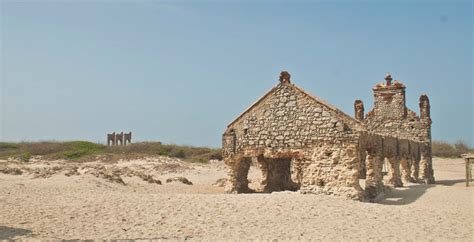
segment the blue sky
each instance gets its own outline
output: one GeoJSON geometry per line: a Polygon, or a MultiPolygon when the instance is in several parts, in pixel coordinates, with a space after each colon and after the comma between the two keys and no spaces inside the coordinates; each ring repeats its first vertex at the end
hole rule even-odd
{"type": "Polygon", "coordinates": [[[67,140],[85,140],[105,142],[106,133],[116,131],[133,131],[135,140],[157,140],[170,143],[220,147],[221,135],[228,123],[278,82],[279,71],[286,70],[291,73],[293,83],[337,106],[348,114],[353,115],[353,101],[362,98],[368,111],[372,106],[372,88],[388,72],[407,86],[407,106],[418,112],[418,98],[423,92],[429,95],[432,107],[433,139],[453,142],[462,139],[474,145],[473,124],[473,1],[176,1],[9,1],[1,0],[1,122],[0,139],[6,141],[67,140]]]}

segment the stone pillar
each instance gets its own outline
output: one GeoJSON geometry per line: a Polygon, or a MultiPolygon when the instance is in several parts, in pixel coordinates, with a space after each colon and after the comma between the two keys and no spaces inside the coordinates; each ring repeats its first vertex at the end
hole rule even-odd
{"type": "Polygon", "coordinates": [[[400,165],[402,181],[405,182],[415,182],[415,180],[410,176],[412,175],[411,168],[411,163],[414,162],[405,157],[402,157],[400,160],[400,165]]]}
{"type": "Polygon", "coordinates": [[[301,159],[297,159],[295,157],[292,161],[291,166],[291,181],[297,186],[296,190],[301,186],[303,178],[303,173],[305,164],[305,160],[301,159]]]}
{"type": "Polygon", "coordinates": [[[269,172],[268,165],[269,167],[268,162],[263,156],[258,156],[257,158],[257,162],[259,167],[261,171],[262,176],[260,182],[261,190],[265,190],[266,186],[267,188],[268,180],[268,174],[269,172]]]}
{"type": "Polygon", "coordinates": [[[434,181],[433,171],[431,163],[431,157],[430,150],[426,147],[424,147],[421,153],[420,164],[420,169],[419,180],[424,183],[428,184],[432,184],[436,181],[434,181]]]}
{"type": "Polygon", "coordinates": [[[420,162],[419,167],[420,165],[419,179],[425,183],[427,183],[426,182],[428,178],[429,169],[428,164],[428,157],[427,157],[425,152],[422,152],[421,155],[420,162]]]}
{"type": "Polygon", "coordinates": [[[388,175],[388,184],[393,186],[396,187],[402,187],[403,185],[402,180],[401,182],[400,165],[400,157],[396,156],[391,156],[393,157],[388,157],[389,164],[388,175]]]}
{"type": "Polygon", "coordinates": [[[366,156],[365,151],[361,152],[360,151],[359,158],[359,179],[366,179],[366,175],[367,171],[366,166],[366,156]]]}
{"type": "Polygon", "coordinates": [[[369,152],[366,157],[365,162],[366,160],[366,167],[367,171],[365,189],[366,197],[370,200],[375,199],[379,194],[383,192],[382,171],[382,167],[383,159],[381,155],[369,152]]]}
{"type": "Polygon", "coordinates": [[[228,181],[224,190],[228,193],[242,193],[251,192],[248,186],[248,181],[247,177],[251,162],[251,158],[247,157],[243,157],[235,161],[229,161],[225,163],[229,166],[228,175],[228,181]]]}
{"type": "Polygon", "coordinates": [[[428,184],[434,184],[435,182],[434,173],[432,165],[432,161],[431,138],[431,125],[432,123],[430,115],[430,104],[428,96],[425,94],[421,95],[419,100],[420,114],[420,118],[422,130],[423,131],[422,140],[424,143],[421,150],[422,156],[420,163],[421,172],[420,173],[420,177],[422,181],[428,184]]]}
{"type": "Polygon", "coordinates": [[[412,158],[411,171],[411,175],[412,179],[416,182],[418,182],[419,173],[419,169],[420,161],[419,157],[414,157],[412,158]]]}

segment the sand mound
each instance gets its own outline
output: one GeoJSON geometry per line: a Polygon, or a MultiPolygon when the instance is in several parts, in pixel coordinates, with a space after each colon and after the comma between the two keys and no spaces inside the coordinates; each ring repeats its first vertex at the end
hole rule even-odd
{"type": "Polygon", "coordinates": [[[108,162],[100,160],[95,160],[87,162],[79,162],[59,160],[54,161],[42,160],[37,157],[30,162],[23,162],[15,160],[10,160],[0,163],[0,173],[6,174],[31,176],[34,178],[49,178],[55,175],[62,174],[68,177],[73,176],[91,175],[112,182],[125,185],[122,176],[131,177],[136,176],[149,183],[158,184],[163,184],[156,176],[166,174],[186,171],[193,168],[189,165],[176,158],[164,157],[159,156],[157,157],[146,157],[141,160],[120,160],[117,162],[108,162]]]}

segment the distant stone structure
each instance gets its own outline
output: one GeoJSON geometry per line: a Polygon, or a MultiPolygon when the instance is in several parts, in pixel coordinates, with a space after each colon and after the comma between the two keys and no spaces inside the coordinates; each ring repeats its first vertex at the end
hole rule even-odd
{"type": "Polygon", "coordinates": [[[132,133],[133,132],[128,132],[130,133],[125,133],[123,137],[123,141],[125,146],[127,144],[127,140],[129,144],[131,143],[132,133]]]}
{"type": "Polygon", "coordinates": [[[226,191],[230,193],[252,192],[248,186],[247,174],[252,160],[258,164],[262,172],[262,179],[258,190],[265,192],[288,190],[299,190],[303,193],[330,194],[358,200],[374,200],[383,195],[384,185],[401,186],[406,182],[415,182],[434,183],[434,179],[431,158],[431,125],[429,100],[425,94],[420,97],[420,117],[405,106],[405,86],[397,81],[393,83],[390,74],[385,77],[386,82],[374,87],[374,108],[364,118],[364,103],[359,100],[354,102],[355,119],[326,102],[308,93],[290,82],[290,73],[283,71],[280,76],[280,83],[272,89],[228,125],[222,139],[224,160],[229,169],[226,191]],[[384,183],[382,169],[384,158],[389,160],[389,173],[384,183]],[[365,179],[365,190],[360,186],[359,179],[365,179]]]}
{"type": "Polygon", "coordinates": [[[124,144],[123,139],[124,141],[124,134],[122,131],[120,134],[116,134],[116,145],[122,145],[124,144]]]}
{"type": "Polygon", "coordinates": [[[126,133],[120,132],[122,133],[117,133],[113,132],[112,134],[107,134],[107,145],[109,146],[122,145],[126,145],[128,140],[129,145],[131,142],[132,136],[132,132],[126,133]]]}
{"type": "Polygon", "coordinates": [[[113,133],[109,134],[107,134],[107,144],[108,146],[112,145],[116,145],[116,135],[114,131],[113,133]]]}

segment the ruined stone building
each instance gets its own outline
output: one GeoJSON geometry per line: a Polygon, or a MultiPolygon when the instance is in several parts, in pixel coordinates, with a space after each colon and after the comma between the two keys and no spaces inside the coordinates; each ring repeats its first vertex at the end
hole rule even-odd
{"type": "Polygon", "coordinates": [[[374,96],[374,108],[364,116],[364,104],[359,100],[355,101],[355,117],[351,117],[332,105],[308,93],[292,83],[288,72],[281,72],[280,82],[227,126],[223,136],[223,154],[225,162],[229,169],[226,191],[232,193],[254,192],[248,187],[247,175],[253,159],[263,173],[258,191],[265,192],[288,190],[298,190],[303,193],[330,194],[360,200],[373,200],[383,194],[385,185],[402,186],[404,182],[416,182],[433,183],[434,179],[431,161],[431,125],[429,100],[425,94],[420,97],[420,116],[405,106],[405,85],[396,81],[392,83],[391,75],[387,75],[385,83],[378,84],[373,88],[374,96]],[[387,177],[383,177],[382,167],[384,160],[389,164],[387,177]]]}

